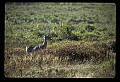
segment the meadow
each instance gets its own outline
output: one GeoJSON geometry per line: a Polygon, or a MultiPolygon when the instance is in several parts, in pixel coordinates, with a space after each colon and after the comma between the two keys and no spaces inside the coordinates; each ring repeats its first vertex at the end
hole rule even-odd
{"type": "Polygon", "coordinates": [[[116,58],[116,3],[73,3],[61,2],[55,3],[51,2],[47,3],[43,2],[23,2],[15,3],[6,2],[5,5],[5,21],[4,19],[5,25],[5,37],[4,61],[4,76],[10,78],[114,78],[116,73],[115,74],[116,58]],[[26,46],[42,44],[44,35],[47,35],[53,39],[47,42],[47,49],[40,50],[34,53],[27,54],[25,50],[26,46]]]}

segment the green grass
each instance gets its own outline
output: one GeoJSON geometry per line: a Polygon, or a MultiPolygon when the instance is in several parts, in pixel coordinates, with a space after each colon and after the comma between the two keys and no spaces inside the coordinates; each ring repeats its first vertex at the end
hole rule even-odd
{"type": "Polygon", "coordinates": [[[28,77],[33,78],[61,78],[59,77],[66,78],[102,78],[100,77],[107,78],[111,78],[115,77],[115,66],[116,59],[115,61],[116,53],[115,51],[116,49],[116,5],[113,3],[57,3],[39,3],[41,2],[33,3],[10,3],[6,2],[5,5],[5,44],[4,59],[5,57],[4,64],[4,73],[5,77],[15,77],[24,78],[28,77]],[[48,35],[53,38],[51,41],[48,41],[47,49],[39,51],[33,54],[28,55],[25,51],[25,47],[31,45],[37,45],[42,44],[44,35],[48,35]]]}

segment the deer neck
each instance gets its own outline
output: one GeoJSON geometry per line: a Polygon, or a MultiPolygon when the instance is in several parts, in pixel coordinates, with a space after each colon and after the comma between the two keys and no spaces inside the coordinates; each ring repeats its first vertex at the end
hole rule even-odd
{"type": "Polygon", "coordinates": [[[47,42],[48,41],[44,40],[43,44],[46,48],[47,44],[47,42]]]}
{"type": "Polygon", "coordinates": [[[47,45],[47,40],[46,42],[45,38],[43,44],[38,47],[44,49],[45,49],[47,45]]]}

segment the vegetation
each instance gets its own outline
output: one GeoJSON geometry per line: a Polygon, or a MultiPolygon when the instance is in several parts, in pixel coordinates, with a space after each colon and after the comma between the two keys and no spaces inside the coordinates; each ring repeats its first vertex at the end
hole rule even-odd
{"type": "Polygon", "coordinates": [[[64,2],[56,3],[45,3],[41,2],[33,3],[28,2],[26,3],[21,2],[17,3],[13,3],[7,2],[5,5],[5,44],[4,59],[5,57],[4,64],[4,73],[5,77],[12,77],[27,78],[25,77],[34,78],[102,78],[115,78],[116,50],[116,5],[113,3],[68,3],[64,2]],[[35,52],[36,53],[27,54],[24,47],[31,45],[37,45],[42,44],[44,35],[49,35],[53,39],[47,43],[49,44],[46,49],[35,52]]]}

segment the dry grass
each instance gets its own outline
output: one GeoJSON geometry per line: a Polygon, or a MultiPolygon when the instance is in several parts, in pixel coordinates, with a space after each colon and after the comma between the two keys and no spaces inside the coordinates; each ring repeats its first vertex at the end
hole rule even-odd
{"type": "MultiPolygon", "coordinates": [[[[101,63],[106,62],[112,62],[110,61],[108,60],[114,60],[113,63],[115,60],[114,61],[115,57],[115,53],[109,51],[108,52],[106,48],[100,45],[100,44],[96,47],[94,46],[98,43],[94,42],[93,43],[89,42],[86,42],[82,44],[77,42],[76,41],[73,45],[73,42],[69,42],[65,44],[64,45],[64,41],[63,44],[57,48],[52,48],[50,45],[47,49],[39,51],[34,53],[28,54],[26,54],[25,50],[21,48],[10,48],[6,47],[5,50],[5,56],[4,67],[4,71],[5,77],[17,77],[24,78],[28,77],[33,78],[83,78],[98,77],[102,77],[103,73],[104,73],[107,75],[103,77],[114,77],[115,73],[115,68],[114,70],[109,69],[111,65],[111,63],[109,66],[107,63],[108,67],[109,68],[104,68],[103,69],[103,65],[101,63]],[[108,71],[103,71],[106,70],[108,69],[108,71]],[[109,74],[106,73],[110,72],[109,73],[109,74]],[[100,71],[99,69],[100,67],[100,71]],[[107,54],[109,55],[106,55],[107,54]]],[[[112,67],[114,68],[113,65],[112,63],[112,67]]]]}
{"type": "Polygon", "coordinates": [[[69,43],[60,47],[56,49],[56,53],[54,54],[60,55],[58,56],[62,58],[62,59],[66,57],[69,57],[69,61],[80,61],[78,62],[82,61],[81,62],[85,61],[89,61],[96,62],[96,63],[101,62],[108,59],[112,58],[116,58],[115,57],[114,53],[110,53],[113,52],[108,49],[109,46],[106,45],[107,46],[103,46],[106,44],[101,43],[100,45],[98,42],[92,42],[94,43],[90,42],[85,42],[83,43],[79,43],[81,44],[75,43],[69,43]]]}

